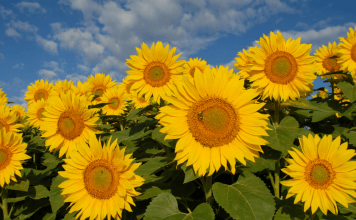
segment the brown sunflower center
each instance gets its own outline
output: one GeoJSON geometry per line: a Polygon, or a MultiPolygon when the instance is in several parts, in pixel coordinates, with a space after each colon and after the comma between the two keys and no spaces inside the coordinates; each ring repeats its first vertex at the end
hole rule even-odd
{"type": "Polygon", "coordinates": [[[45,101],[48,97],[48,92],[45,90],[39,90],[37,91],[36,92],[34,97],[35,101],[37,101],[43,99],[45,99],[45,101]]]}
{"type": "Polygon", "coordinates": [[[45,109],[43,108],[39,108],[41,109],[38,109],[36,114],[37,118],[37,119],[42,120],[42,118],[46,117],[43,115],[43,112],[45,112],[45,109]]]}
{"type": "Polygon", "coordinates": [[[335,58],[327,58],[323,60],[322,64],[325,69],[330,72],[340,71],[340,67],[338,63],[337,64],[337,59],[335,58]]]}
{"type": "Polygon", "coordinates": [[[115,110],[119,108],[120,100],[117,98],[112,98],[108,101],[112,104],[109,105],[110,108],[115,110]]]}
{"type": "Polygon", "coordinates": [[[8,148],[2,147],[0,145],[0,170],[2,170],[6,168],[10,162],[12,157],[12,153],[8,148]]]}
{"type": "Polygon", "coordinates": [[[238,130],[238,125],[237,116],[235,111],[231,104],[224,100],[217,98],[208,97],[196,103],[189,109],[188,114],[188,123],[189,129],[195,139],[200,143],[205,146],[210,147],[215,147],[224,145],[229,143],[234,140],[237,134],[238,130]]]}
{"type": "Polygon", "coordinates": [[[351,56],[352,60],[356,62],[356,44],[352,46],[351,51],[351,56]]]}
{"type": "Polygon", "coordinates": [[[61,135],[65,138],[69,140],[73,140],[81,135],[85,127],[83,120],[77,112],[69,111],[64,111],[59,118],[58,123],[58,128],[61,135]]]}
{"type": "Polygon", "coordinates": [[[115,195],[119,183],[119,179],[118,175],[116,171],[108,161],[103,159],[99,159],[92,162],[87,166],[84,172],[84,179],[85,187],[90,195],[98,199],[108,199],[115,195]]]}
{"type": "Polygon", "coordinates": [[[290,54],[286,52],[282,51],[277,51],[267,57],[265,64],[265,71],[267,78],[271,80],[272,82],[280,84],[286,84],[290,83],[294,79],[297,74],[297,63],[294,57],[290,54]]]}
{"type": "Polygon", "coordinates": [[[310,185],[311,186],[317,189],[325,189],[332,183],[334,178],[335,178],[335,173],[333,169],[332,170],[332,166],[328,161],[321,159],[315,159],[308,164],[305,172],[306,180],[310,185]]]}
{"type": "Polygon", "coordinates": [[[10,128],[8,124],[2,119],[0,119],[0,130],[3,128],[5,128],[7,132],[8,132],[10,128]]]}
{"type": "Polygon", "coordinates": [[[131,82],[125,85],[127,86],[124,88],[126,88],[126,92],[129,94],[131,94],[131,90],[130,92],[131,87],[134,83],[135,82],[131,82]]]}
{"type": "Polygon", "coordinates": [[[101,101],[101,100],[100,98],[106,90],[106,87],[105,87],[101,85],[94,87],[94,89],[92,89],[92,93],[95,95],[96,95],[100,96],[97,98],[96,97],[96,101],[101,101]]]}
{"type": "Polygon", "coordinates": [[[193,78],[194,76],[194,74],[197,68],[198,69],[203,73],[203,72],[202,68],[195,66],[196,67],[192,67],[189,72],[189,73],[193,78]]]}
{"type": "Polygon", "coordinates": [[[167,84],[170,79],[171,74],[167,66],[163,63],[156,61],[149,63],[144,70],[144,78],[147,84],[151,85],[153,87],[161,87],[167,84]]]}

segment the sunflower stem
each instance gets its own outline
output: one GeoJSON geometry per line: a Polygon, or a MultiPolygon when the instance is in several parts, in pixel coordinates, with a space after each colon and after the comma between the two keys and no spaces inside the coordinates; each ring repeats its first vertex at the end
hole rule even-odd
{"type": "Polygon", "coordinates": [[[279,122],[279,108],[280,104],[278,100],[277,102],[275,99],[274,103],[275,105],[274,118],[274,122],[275,126],[278,126],[279,122]]]}
{"type": "Polygon", "coordinates": [[[332,100],[335,100],[335,96],[334,98],[335,94],[335,90],[334,92],[335,88],[335,85],[333,81],[329,82],[331,83],[332,93],[332,100]]]}
{"type": "Polygon", "coordinates": [[[201,179],[204,190],[205,195],[206,199],[206,202],[210,205],[212,205],[214,200],[212,194],[212,174],[211,176],[201,177],[199,178],[201,179]]]}
{"type": "Polygon", "coordinates": [[[7,200],[7,198],[8,193],[7,188],[6,190],[4,186],[2,189],[1,195],[2,201],[2,206],[4,220],[5,219],[9,217],[8,213],[7,200]]]}
{"type": "Polygon", "coordinates": [[[275,165],[275,174],[274,172],[275,177],[274,184],[275,182],[274,186],[275,192],[274,190],[275,194],[275,197],[279,199],[280,197],[280,192],[279,194],[280,188],[280,175],[279,177],[280,173],[280,160],[278,159],[275,165]]]}

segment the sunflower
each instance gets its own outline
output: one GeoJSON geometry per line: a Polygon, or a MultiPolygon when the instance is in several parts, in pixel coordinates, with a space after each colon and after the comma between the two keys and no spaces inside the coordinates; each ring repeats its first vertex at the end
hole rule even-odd
{"type": "Polygon", "coordinates": [[[126,99],[130,100],[132,95],[131,88],[131,87],[134,83],[134,81],[129,81],[127,78],[127,77],[123,79],[123,83],[121,83],[119,84],[119,88],[122,88],[125,92],[126,99]]]}
{"type": "Polygon", "coordinates": [[[42,123],[44,122],[43,118],[44,118],[43,112],[45,111],[45,106],[49,105],[48,104],[48,100],[41,99],[36,102],[34,102],[30,105],[28,107],[28,117],[27,122],[28,120],[29,124],[39,128],[42,123]]]}
{"type": "Polygon", "coordinates": [[[341,37],[339,38],[341,42],[340,42],[338,46],[339,48],[339,53],[340,57],[338,61],[338,64],[342,67],[340,68],[351,73],[354,79],[356,79],[356,34],[355,32],[356,28],[355,26],[355,30],[351,27],[349,28],[350,32],[351,33],[347,33],[348,38],[341,37]]]}
{"type": "Polygon", "coordinates": [[[345,75],[341,74],[333,74],[325,76],[324,74],[329,73],[340,71],[340,65],[336,62],[338,62],[338,58],[330,58],[338,55],[338,48],[336,42],[332,42],[334,43],[332,45],[329,41],[328,48],[324,45],[317,50],[314,54],[316,58],[315,60],[315,64],[317,68],[317,74],[322,76],[320,77],[324,79],[326,78],[331,79],[343,79],[345,75]]]}
{"type": "Polygon", "coordinates": [[[3,92],[1,88],[0,89],[0,106],[3,105],[7,104],[7,100],[6,93],[3,92]]]}
{"type": "Polygon", "coordinates": [[[16,104],[17,105],[12,105],[10,108],[10,110],[16,113],[16,115],[17,119],[21,121],[26,115],[25,110],[25,108],[21,106],[16,104]]]}
{"type": "Polygon", "coordinates": [[[94,96],[91,92],[89,87],[89,83],[87,82],[82,83],[80,80],[78,81],[76,86],[72,86],[72,89],[77,96],[78,94],[84,96],[86,96],[90,102],[92,100],[94,96]]]}
{"type": "Polygon", "coordinates": [[[32,102],[37,101],[41,99],[43,99],[47,100],[49,96],[49,93],[52,87],[52,83],[48,83],[47,79],[44,83],[44,80],[42,79],[40,80],[35,81],[35,84],[31,84],[31,86],[28,86],[28,90],[25,94],[25,100],[28,101],[28,105],[32,104],[32,102]]]}
{"type": "Polygon", "coordinates": [[[184,71],[183,69],[183,74],[188,75],[194,78],[194,73],[197,68],[203,73],[206,68],[210,68],[210,67],[209,63],[207,66],[207,62],[205,60],[201,60],[201,58],[193,58],[195,59],[190,58],[188,62],[187,62],[183,65],[184,71]]]}
{"type": "Polygon", "coordinates": [[[125,108],[127,105],[127,103],[125,99],[124,90],[121,88],[114,87],[112,88],[111,88],[106,91],[101,98],[101,103],[112,103],[107,105],[106,105],[102,108],[103,114],[112,115],[120,115],[124,113],[125,108]]]}
{"type": "Polygon", "coordinates": [[[174,56],[176,48],[175,47],[169,51],[169,45],[168,43],[164,49],[161,41],[157,41],[156,47],[153,42],[150,50],[145,43],[142,43],[142,49],[136,48],[138,56],[133,55],[129,57],[132,59],[127,59],[127,64],[132,70],[125,71],[130,75],[126,78],[135,83],[131,86],[131,90],[135,90],[139,97],[145,96],[147,103],[153,95],[153,101],[160,103],[160,97],[164,98],[166,96],[172,96],[175,89],[173,85],[175,81],[181,81],[183,70],[184,60],[176,61],[180,55],[180,54],[174,56]]]}
{"type": "Polygon", "coordinates": [[[99,142],[93,134],[89,140],[89,147],[85,146],[78,148],[78,152],[74,152],[69,159],[64,160],[66,164],[62,167],[66,170],[58,172],[62,177],[69,179],[58,185],[62,189],[62,194],[66,197],[65,202],[71,202],[71,208],[69,213],[81,210],[75,218],[87,219],[85,218],[96,219],[116,219],[121,218],[123,208],[132,213],[130,205],[135,205],[132,198],[141,194],[133,189],[140,186],[145,182],[142,177],[135,175],[134,171],[139,167],[141,163],[135,163],[131,164],[134,159],[130,159],[132,154],[124,155],[125,148],[121,149],[116,140],[112,142],[110,137],[108,144],[101,145],[100,138],[99,142]]]}
{"type": "Polygon", "coordinates": [[[305,92],[310,91],[309,84],[311,84],[316,77],[314,74],[315,70],[314,62],[315,58],[309,55],[311,46],[306,44],[300,44],[300,37],[296,41],[289,38],[286,42],[281,34],[278,30],[276,36],[272,31],[269,38],[265,35],[258,42],[261,47],[251,47],[250,50],[249,57],[252,64],[250,69],[246,69],[251,76],[248,79],[253,82],[252,87],[262,90],[262,99],[266,99],[268,96],[270,99],[286,101],[290,99],[294,100],[300,97],[300,91],[305,92]]]}
{"type": "MultiPolygon", "coordinates": [[[[246,70],[248,70],[251,68],[252,64],[249,57],[249,53],[252,51],[250,49],[246,50],[244,48],[242,52],[238,52],[238,57],[235,57],[236,62],[235,62],[232,64],[236,67],[234,68],[239,70],[239,72],[237,74],[244,79],[250,76],[250,73],[246,70]]],[[[257,48],[257,46],[254,47],[257,48]]]]}
{"type": "Polygon", "coordinates": [[[99,97],[94,100],[96,101],[93,101],[93,104],[97,104],[97,103],[102,100],[100,98],[107,89],[117,86],[117,84],[115,80],[113,82],[112,77],[108,76],[110,75],[105,76],[105,74],[96,73],[95,76],[92,75],[88,77],[88,82],[90,90],[93,95],[99,95],[99,97]]]}
{"type": "Polygon", "coordinates": [[[136,109],[141,108],[143,108],[149,105],[151,103],[144,98],[145,97],[140,97],[136,94],[132,94],[131,98],[132,102],[133,100],[134,106],[136,109]]]}
{"type": "Polygon", "coordinates": [[[8,184],[10,183],[10,179],[17,183],[15,175],[22,177],[20,172],[23,168],[21,164],[26,160],[32,157],[25,154],[26,152],[27,143],[22,143],[23,139],[21,134],[11,132],[7,132],[5,128],[0,128],[0,186],[3,187],[5,183],[8,184]]]}
{"type": "Polygon", "coordinates": [[[192,83],[184,77],[182,83],[177,85],[177,92],[174,97],[167,97],[167,101],[173,104],[160,108],[160,113],[156,116],[160,124],[164,126],[159,132],[167,133],[166,139],[179,139],[175,149],[176,155],[175,160],[180,164],[188,160],[187,166],[192,165],[195,172],[201,176],[206,174],[207,169],[209,168],[208,175],[212,175],[214,171],[218,171],[221,166],[231,170],[232,174],[236,172],[235,165],[237,160],[246,165],[245,157],[254,162],[254,157],[259,157],[259,151],[262,152],[260,145],[268,143],[260,136],[263,135],[267,136],[266,129],[268,115],[264,115],[257,112],[265,103],[258,104],[252,99],[259,95],[257,91],[253,89],[245,90],[243,86],[245,81],[236,75],[229,79],[229,71],[225,68],[219,68],[215,76],[212,70],[207,69],[203,75],[198,68],[195,72],[192,83]],[[229,162],[230,168],[228,167],[227,162],[229,162]]]}
{"type": "Polygon", "coordinates": [[[318,91],[319,92],[314,95],[311,96],[314,98],[315,98],[319,97],[323,99],[327,99],[329,97],[328,90],[326,89],[322,90],[318,90],[318,91]]]}
{"type": "Polygon", "coordinates": [[[0,107],[0,129],[5,128],[6,130],[6,132],[19,132],[19,128],[23,126],[22,124],[16,124],[17,118],[17,116],[15,112],[10,110],[10,108],[4,105],[3,105],[1,106],[0,107]]]}
{"type": "Polygon", "coordinates": [[[49,96],[59,96],[62,92],[66,93],[74,87],[73,83],[70,79],[70,81],[66,81],[68,80],[66,79],[63,81],[60,80],[55,83],[55,86],[53,86],[49,94],[51,95],[49,96]]]}
{"type": "Polygon", "coordinates": [[[331,135],[325,135],[322,139],[317,135],[313,137],[310,133],[308,137],[304,136],[299,140],[301,146],[302,152],[295,148],[288,152],[294,159],[286,159],[290,165],[281,170],[293,178],[292,180],[281,181],[281,185],[290,186],[287,198],[296,195],[294,203],[300,201],[304,202],[304,211],[308,210],[310,206],[313,214],[319,208],[326,216],[328,209],[334,214],[338,213],[336,202],[340,203],[348,209],[348,203],[356,202],[351,196],[356,197],[356,182],[356,161],[348,161],[355,155],[355,150],[347,149],[347,142],[340,145],[340,136],[333,140],[331,135]]]}
{"type": "Polygon", "coordinates": [[[46,146],[50,146],[49,150],[51,151],[59,149],[59,157],[66,154],[67,158],[76,148],[76,145],[83,145],[88,141],[89,137],[97,132],[93,127],[99,118],[98,116],[90,117],[99,109],[88,109],[88,102],[85,96],[75,95],[73,91],[69,91],[65,94],[63,91],[60,95],[60,97],[56,96],[51,97],[48,101],[48,105],[43,108],[46,110],[42,113],[44,116],[40,128],[42,132],[42,137],[46,137],[46,146]]]}

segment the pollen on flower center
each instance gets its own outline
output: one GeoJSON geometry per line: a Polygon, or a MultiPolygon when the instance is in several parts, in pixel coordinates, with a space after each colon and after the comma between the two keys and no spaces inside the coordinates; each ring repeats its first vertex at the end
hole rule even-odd
{"type": "Polygon", "coordinates": [[[98,199],[108,199],[115,195],[119,183],[119,179],[117,173],[113,167],[109,164],[107,160],[100,159],[92,162],[87,166],[84,172],[84,179],[85,187],[90,195],[98,199]]]}
{"type": "Polygon", "coordinates": [[[215,147],[224,145],[229,143],[234,140],[237,134],[238,130],[238,123],[236,113],[234,109],[231,104],[222,99],[209,97],[194,104],[188,112],[188,121],[189,129],[195,139],[203,145],[209,147],[215,147]]]}
{"type": "Polygon", "coordinates": [[[282,51],[277,51],[267,57],[265,65],[265,70],[267,78],[269,78],[272,82],[280,84],[286,84],[290,83],[294,79],[297,74],[297,63],[294,57],[290,54],[286,52],[282,51]]]}
{"type": "Polygon", "coordinates": [[[43,98],[43,99],[47,99],[48,96],[47,91],[43,90],[38,90],[35,94],[34,98],[35,100],[36,101],[37,101],[43,98]]]}
{"type": "Polygon", "coordinates": [[[324,68],[330,72],[340,71],[338,70],[340,70],[340,66],[338,65],[337,60],[336,58],[327,58],[323,60],[322,64],[324,68]]]}
{"type": "Polygon", "coordinates": [[[12,152],[8,149],[0,146],[0,170],[2,170],[7,167],[11,160],[12,154],[12,152]]]}
{"type": "Polygon", "coordinates": [[[325,189],[332,183],[334,178],[335,178],[335,173],[332,168],[332,166],[328,161],[320,159],[316,159],[312,161],[306,166],[305,172],[306,180],[312,187],[313,187],[317,189],[325,189]]]}
{"type": "Polygon", "coordinates": [[[120,100],[117,98],[113,98],[108,101],[112,104],[108,105],[111,106],[109,107],[115,110],[119,108],[120,100]]]}
{"type": "Polygon", "coordinates": [[[84,130],[85,126],[83,121],[78,113],[69,111],[64,111],[59,118],[58,125],[59,132],[60,132],[63,137],[67,139],[72,140],[81,135],[82,131],[84,130]]]}
{"type": "Polygon", "coordinates": [[[170,79],[170,72],[167,66],[163,63],[156,61],[148,64],[144,70],[144,77],[145,81],[153,87],[160,87],[166,85],[170,79]]]}
{"type": "Polygon", "coordinates": [[[96,86],[92,91],[92,92],[94,95],[98,95],[99,97],[95,99],[97,100],[95,101],[101,101],[101,100],[100,98],[106,90],[107,89],[103,86],[96,86]]]}

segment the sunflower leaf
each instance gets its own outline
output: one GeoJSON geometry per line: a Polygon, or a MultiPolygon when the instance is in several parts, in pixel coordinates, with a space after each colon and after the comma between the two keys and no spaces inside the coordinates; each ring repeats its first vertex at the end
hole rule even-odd
{"type": "Polygon", "coordinates": [[[356,85],[351,85],[350,83],[343,81],[339,83],[338,82],[337,87],[341,89],[341,90],[344,94],[346,97],[346,98],[350,100],[350,102],[352,102],[356,101],[356,85]]]}
{"type": "Polygon", "coordinates": [[[65,199],[63,195],[61,195],[62,191],[62,189],[58,187],[62,182],[66,180],[65,178],[59,175],[58,176],[54,178],[51,186],[50,189],[49,199],[51,207],[53,213],[55,213],[64,205],[64,201],[65,199]]]}
{"type": "Polygon", "coordinates": [[[27,192],[29,188],[29,182],[30,184],[29,180],[23,177],[21,178],[17,178],[17,182],[12,182],[11,180],[10,184],[6,185],[5,188],[9,190],[13,190],[27,192]]]}
{"type": "Polygon", "coordinates": [[[186,167],[187,162],[186,162],[181,165],[181,169],[184,171],[185,175],[184,182],[183,182],[184,184],[192,181],[200,177],[199,176],[199,175],[194,172],[193,166],[186,167]]]}
{"type": "Polygon", "coordinates": [[[274,198],[262,180],[252,174],[248,172],[244,172],[239,178],[238,181],[231,185],[227,185],[222,183],[217,182],[213,184],[213,195],[218,204],[234,219],[243,219],[247,220],[251,219],[255,220],[266,219],[271,219],[274,215],[275,209],[275,205],[274,198]]]}
{"type": "Polygon", "coordinates": [[[145,176],[147,176],[157,171],[163,167],[167,165],[168,161],[166,157],[161,157],[155,156],[157,157],[150,158],[150,160],[144,164],[139,167],[135,172],[135,174],[141,176],[145,179],[145,176]]]}

